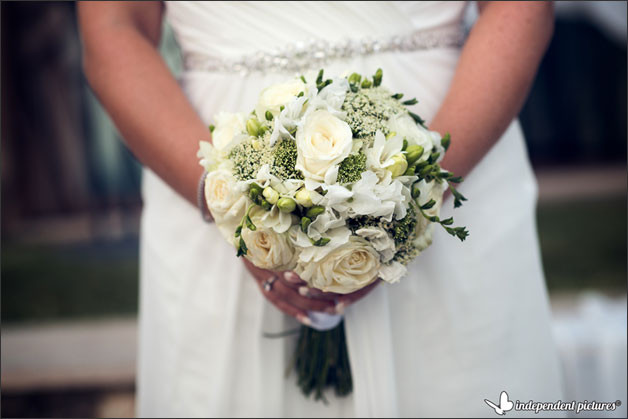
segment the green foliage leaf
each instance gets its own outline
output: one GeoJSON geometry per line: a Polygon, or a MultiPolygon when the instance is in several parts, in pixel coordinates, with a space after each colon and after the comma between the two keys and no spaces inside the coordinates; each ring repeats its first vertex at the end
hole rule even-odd
{"type": "Polygon", "coordinates": [[[449,133],[446,133],[441,139],[441,144],[445,150],[446,151],[447,151],[450,145],[451,141],[451,137],[449,133]]]}
{"type": "Polygon", "coordinates": [[[420,207],[423,210],[427,210],[432,208],[436,203],[434,199],[430,199],[429,201],[420,207]]]}
{"type": "Polygon", "coordinates": [[[414,113],[410,111],[408,111],[409,114],[413,119],[416,123],[424,126],[425,121],[421,117],[414,113]]]}

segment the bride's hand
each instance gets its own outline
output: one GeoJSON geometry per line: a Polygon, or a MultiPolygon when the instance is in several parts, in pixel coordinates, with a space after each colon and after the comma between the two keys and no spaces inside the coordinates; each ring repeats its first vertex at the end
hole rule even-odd
{"type": "Polygon", "coordinates": [[[372,284],[358,291],[348,294],[327,293],[310,287],[293,272],[287,272],[279,273],[258,268],[246,259],[242,259],[245,265],[256,281],[263,295],[280,310],[286,314],[295,318],[300,322],[306,325],[312,325],[307,312],[312,311],[325,312],[331,314],[341,314],[347,306],[362,298],[372,290],[380,281],[376,281],[372,284]],[[269,287],[264,284],[271,279],[273,284],[269,287]]]}

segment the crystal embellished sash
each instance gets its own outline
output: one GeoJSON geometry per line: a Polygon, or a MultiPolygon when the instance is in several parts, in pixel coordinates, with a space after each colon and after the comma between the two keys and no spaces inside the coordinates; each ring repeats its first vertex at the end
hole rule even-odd
{"type": "Polygon", "coordinates": [[[237,73],[244,75],[253,72],[299,72],[307,69],[320,67],[332,61],[386,52],[402,51],[406,52],[436,48],[459,47],[464,43],[464,33],[461,26],[440,29],[416,31],[405,35],[398,35],[383,39],[366,38],[362,39],[350,39],[334,42],[321,39],[313,39],[306,42],[298,42],[286,45],[274,51],[260,51],[242,57],[238,59],[225,59],[197,53],[188,53],[183,56],[186,70],[237,73]]]}

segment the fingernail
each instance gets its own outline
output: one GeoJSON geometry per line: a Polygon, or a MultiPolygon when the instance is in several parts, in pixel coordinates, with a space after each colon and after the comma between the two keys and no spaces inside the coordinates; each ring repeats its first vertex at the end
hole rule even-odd
{"type": "Polygon", "coordinates": [[[293,282],[297,282],[301,279],[296,274],[290,271],[288,271],[284,273],[284,278],[286,281],[293,282]]]}
{"type": "Polygon", "coordinates": [[[336,314],[343,314],[346,306],[344,302],[338,302],[335,307],[335,310],[336,314]]]}
{"type": "Polygon", "coordinates": [[[297,314],[297,320],[303,324],[307,326],[311,326],[312,323],[309,317],[301,315],[302,314],[297,314]]]}
{"type": "Polygon", "coordinates": [[[309,297],[309,288],[306,286],[302,286],[298,288],[298,290],[299,294],[304,297],[309,297]]]}

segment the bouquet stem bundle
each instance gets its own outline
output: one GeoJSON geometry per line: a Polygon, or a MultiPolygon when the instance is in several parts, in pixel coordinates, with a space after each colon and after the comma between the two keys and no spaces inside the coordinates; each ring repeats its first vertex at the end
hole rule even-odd
{"type": "Polygon", "coordinates": [[[295,351],[294,364],[298,380],[298,384],[304,394],[308,396],[313,392],[316,400],[325,400],[323,393],[326,388],[334,388],[336,396],[347,396],[352,390],[352,379],[345,336],[344,320],[337,327],[327,331],[319,331],[306,326],[301,326],[300,333],[295,351]]]}

